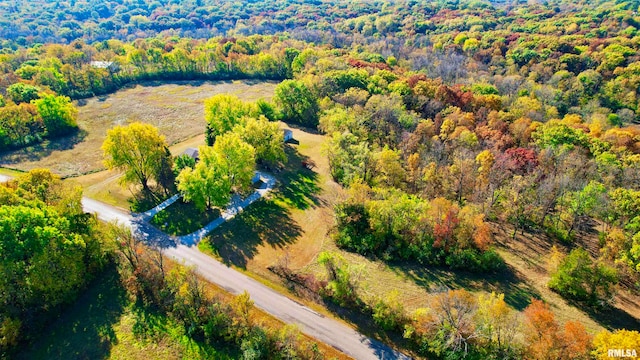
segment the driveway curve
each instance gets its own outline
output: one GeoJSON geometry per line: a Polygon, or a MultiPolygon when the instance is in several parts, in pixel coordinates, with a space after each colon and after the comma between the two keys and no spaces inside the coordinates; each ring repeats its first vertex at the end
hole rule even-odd
{"type": "MultiPolygon", "coordinates": [[[[327,344],[358,360],[393,359],[409,360],[411,358],[376,340],[368,338],[347,325],[318,313],[311,309],[292,300],[257,281],[225,265],[198,250],[194,243],[187,244],[177,243],[175,239],[160,231],[148,223],[144,216],[130,214],[116,207],[86,197],[82,199],[83,211],[96,214],[101,221],[120,223],[130,228],[134,234],[149,243],[160,245],[164,254],[188,266],[192,266],[202,277],[234,294],[239,294],[246,290],[257,307],[287,323],[297,324],[302,332],[327,344]]],[[[10,177],[0,175],[0,182],[9,181],[10,177]]]]}

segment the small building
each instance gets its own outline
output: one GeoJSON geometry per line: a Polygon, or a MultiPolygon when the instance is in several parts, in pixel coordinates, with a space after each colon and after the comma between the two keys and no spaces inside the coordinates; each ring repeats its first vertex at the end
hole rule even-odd
{"type": "Polygon", "coordinates": [[[288,129],[283,129],[284,139],[284,141],[285,143],[291,140],[293,140],[293,134],[292,130],[288,129]]]}
{"type": "Polygon", "coordinates": [[[182,154],[182,155],[186,155],[192,158],[197,162],[199,161],[199,150],[195,148],[187,148],[182,154]]]}
{"type": "Polygon", "coordinates": [[[112,61],[91,61],[90,64],[92,67],[102,69],[107,69],[113,72],[117,72],[119,69],[119,67],[117,63],[112,61]]]}

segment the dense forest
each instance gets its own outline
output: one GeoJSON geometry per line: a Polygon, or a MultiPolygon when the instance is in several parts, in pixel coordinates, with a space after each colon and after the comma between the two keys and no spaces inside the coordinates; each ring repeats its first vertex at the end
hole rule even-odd
{"type": "MultiPolygon", "coordinates": [[[[340,248],[391,263],[397,261],[483,273],[502,272],[506,263],[495,250],[494,228],[507,226],[514,241],[519,233],[543,233],[552,242],[574,249],[559,260],[548,287],[576,304],[598,310],[610,307],[618,285],[636,292],[640,289],[640,63],[640,9],[635,1],[555,1],[520,3],[429,1],[368,2],[344,1],[253,1],[245,4],[223,1],[27,1],[1,2],[0,101],[0,152],[76,132],[76,110],[70,100],[114,92],[128,84],[148,80],[197,80],[251,79],[280,80],[272,102],[245,103],[232,96],[218,96],[205,103],[207,146],[202,164],[221,166],[220,155],[242,148],[252,169],[239,171],[248,182],[257,159],[265,165],[284,160],[284,154],[260,143],[260,134],[280,132],[267,121],[280,120],[321,131],[326,137],[325,151],[333,178],[349,195],[333,207],[335,224],[331,237],[340,248]],[[595,248],[583,246],[590,232],[598,233],[595,248]]],[[[127,248],[104,255],[104,231],[79,208],[80,191],[63,185],[50,173],[37,172],[0,188],[1,234],[12,234],[22,218],[43,230],[25,234],[20,246],[36,246],[16,255],[13,236],[3,236],[0,251],[14,254],[2,261],[4,309],[0,314],[0,331],[7,346],[16,344],[21,325],[29,332],[43,310],[70,302],[107,260],[120,258],[123,276],[139,275],[136,266],[153,266],[127,257],[127,248]],[[54,265],[38,259],[46,247],[74,269],[52,284],[44,281],[42,274],[54,265]]],[[[448,292],[434,300],[433,308],[465,307],[476,323],[450,323],[433,313],[408,316],[384,301],[374,312],[381,326],[404,333],[420,355],[451,359],[470,353],[478,357],[587,358],[593,348],[600,352],[619,333],[598,335],[594,343],[579,324],[557,325],[549,308],[535,300],[523,314],[529,327],[525,341],[514,335],[506,340],[486,328],[494,325],[487,314],[505,304],[499,296],[476,299],[463,292],[448,292]]],[[[171,283],[153,273],[130,289],[133,294],[194,327],[198,337],[222,337],[240,343],[256,329],[247,325],[243,334],[208,334],[211,329],[186,306],[179,286],[193,286],[185,273],[171,283]],[[170,290],[172,304],[152,284],[157,280],[170,290]]],[[[228,183],[221,200],[201,187],[207,165],[183,165],[165,181],[159,181],[166,166],[156,166],[150,176],[167,189],[175,186],[203,209],[228,203],[230,190],[245,185],[228,183]]],[[[324,294],[344,306],[357,306],[352,287],[339,260],[327,255],[322,260],[330,275],[324,294]]],[[[238,315],[229,311],[213,312],[213,299],[199,304],[209,320],[230,324],[238,315]]],[[[165,144],[157,143],[158,158],[168,157],[165,144]]],[[[503,310],[504,321],[513,314],[503,310]]]]}

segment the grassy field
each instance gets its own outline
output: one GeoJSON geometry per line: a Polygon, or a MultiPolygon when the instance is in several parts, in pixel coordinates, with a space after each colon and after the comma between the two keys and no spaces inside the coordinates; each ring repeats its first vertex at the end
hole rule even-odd
{"type": "Polygon", "coordinates": [[[195,232],[220,216],[220,211],[217,209],[212,209],[205,211],[198,210],[193,203],[185,203],[181,199],[157,214],[152,218],[151,223],[159,229],[166,233],[173,235],[186,235],[195,232]]]}
{"type": "Polygon", "coordinates": [[[20,176],[23,172],[11,169],[0,167],[0,174],[14,177],[20,176]]]}
{"type": "Polygon", "coordinates": [[[271,82],[230,81],[228,82],[203,82],[147,83],[119,91],[113,94],[80,101],[76,103],[79,110],[78,123],[81,130],[76,135],[0,154],[0,165],[23,170],[28,170],[41,167],[48,168],[64,177],[85,174],[102,169],[102,153],[100,148],[109,128],[133,121],[140,121],[152,124],[157,127],[171,145],[191,139],[195,136],[204,133],[205,126],[203,106],[204,100],[216,94],[223,93],[237,94],[243,100],[254,101],[260,98],[271,99],[276,84],[271,82]]]}
{"type": "MultiPolygon", "coordinates": [[[[38,339],[24,348],[16,355],[16,359],[93,359],[152,360],[193,359],[237,359],[241,357],[237,350],[221,344],[212,346],[199,343],[184,336],[184,330],[167,316],[149,312],[129,300],[120,282],[116,269],[109,269],[90,286],[87,291],[54,322],[44,329],[38,339]]],[[[255,308],[249,313],[254,323],[278,329],[283,326],[282,322],[255,308]]],[[[328,359],[346,360],[351,358],[328,346],[319,342],[319,347],[328,359]]],[[[205,282],[205,289],[211,294],[229,301],[232,295],[213,285],[205,282]]],[[[305,335],[301,336],[306,340],[313,340],[305,335]]],[[[170,261],[167,266],[172,267],[170,261]]]]}
{"type": "MultiPolygon", "coordinates": [[[[361,267],[361,298],[369,304],[393,290],[398,290],[401,299],[408,310],[424,307],[432,293],[443,288],[463,288],[476,293],[493,291],[505,294],[505,301],[515,309],[521,311],[535,298],[541,298],[550,304],[560,321],[577,320],[591,332],[622,326],[638,328],[640,296],[624,290],[620,292],[615,310],[604,313],[588,313],[579,306],[568,302],[547,288],[549,277],[545,262],[550,250],[548,241],[540,238],[520,237],[515,242],[502,242],[504,229],[495,228],[498,250],[508,265],[506,270],[497,274],[480,275],[441,268],[402,263],[388,263],[338,249],[328,234],[333,226],[332,206],[345,197],[343,190],[330,178],[327,160],[321,152],[323,136],[294,128],[294,138],[300,142],[287,150],[290,161],[285,170],[278,175],[279,183],[272,196],[253,205],[239,216],[221,226],[200,244],[200,249],[228,264],[242,270],[280,290],[287,287],[280,278],[268,270],[269,266],[283,264],[296,271],[313,274],[320,278],[325,277],[325,270],[315,259],[322,250],[336,252],[348,261],[361,267]],[[312,170],[303,169],[300,164],[305,157],[316,161],[317,167],[312,170]]],[[[362,318],[337,312],[365,332],[373,331],[362,318]]]]}

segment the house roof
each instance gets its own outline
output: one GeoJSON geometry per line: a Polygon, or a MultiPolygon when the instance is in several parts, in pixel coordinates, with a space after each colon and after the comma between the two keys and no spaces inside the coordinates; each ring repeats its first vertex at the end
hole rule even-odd
{"type": "Polygon", "coordinates": [[[181,154],[185,154],[193,158],[194,159],[198,159],[199,155],[199,153],[198,149],[194,148],[188,148],[181,154]]]}
{"type": "Polygon", "coordinates": [[[104,69],[108,68],[113,65],[113,62],[107,61],[91,61],[90,65],[96,68],[104,68],[104,69]]]}

